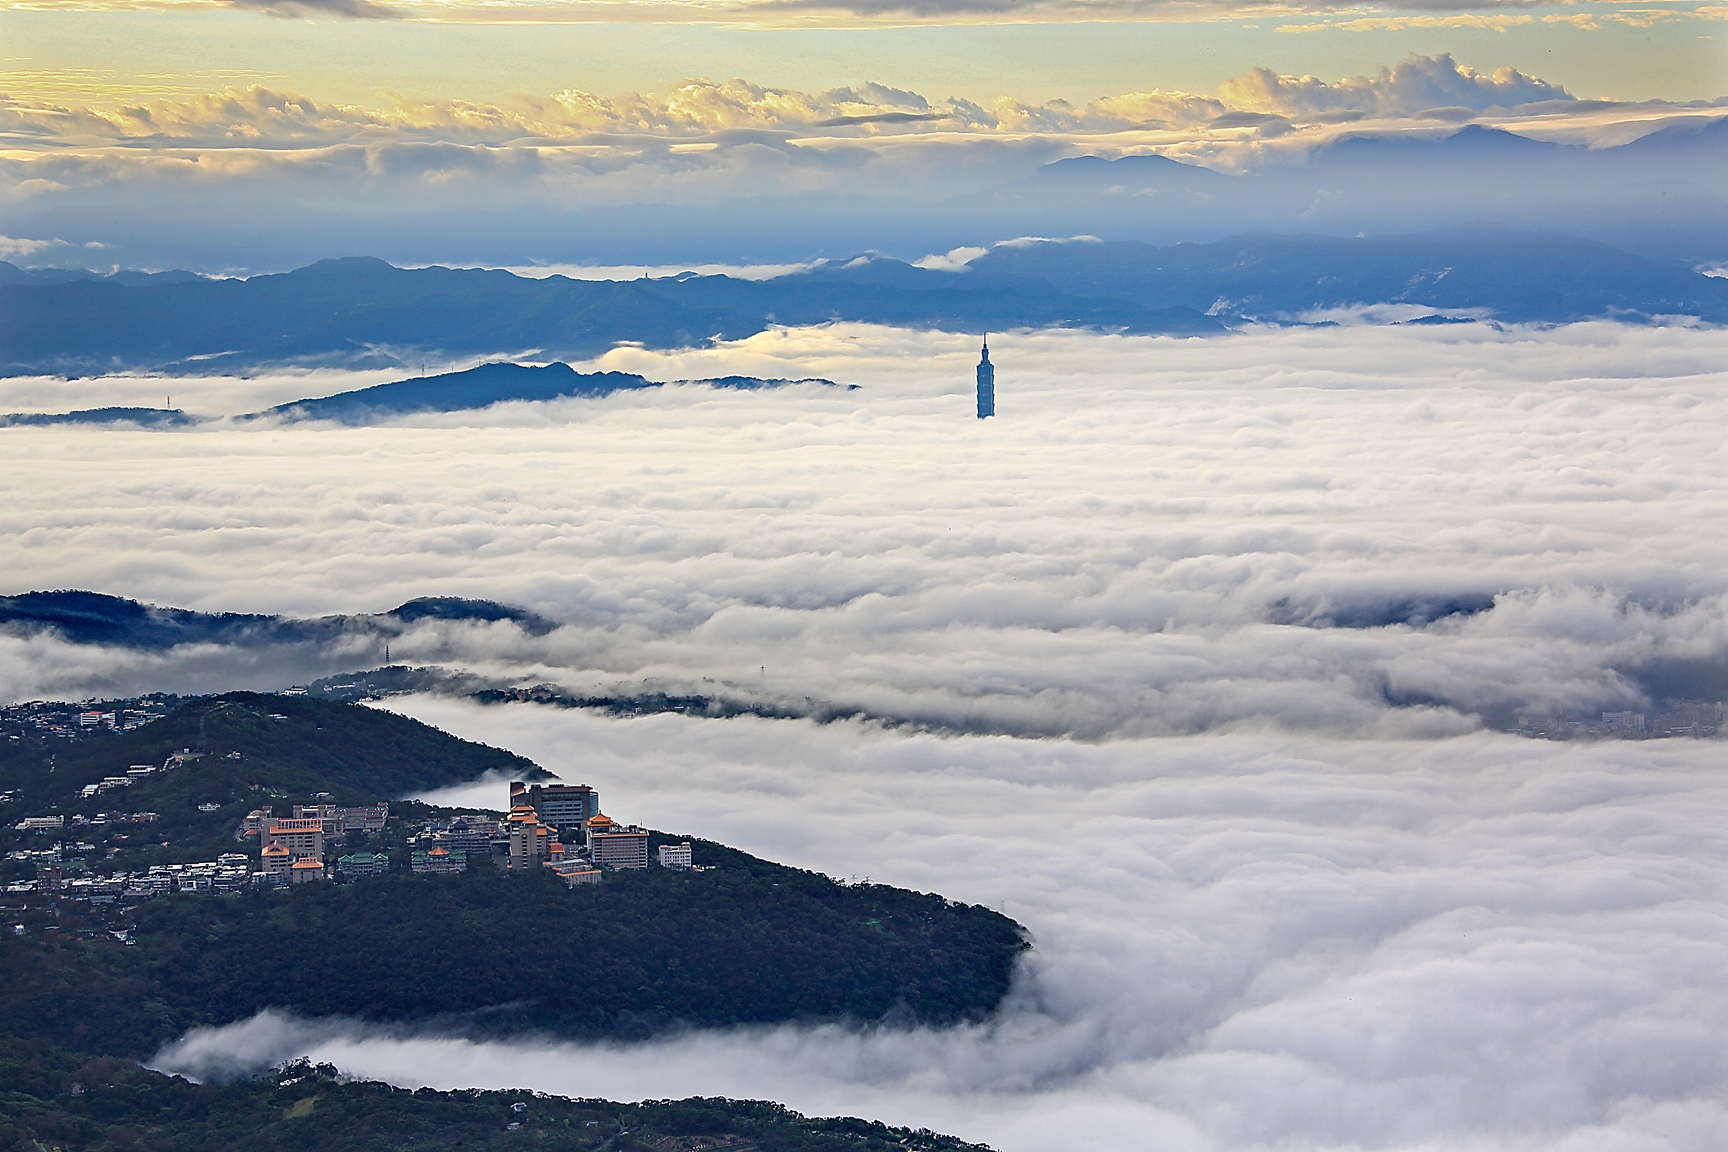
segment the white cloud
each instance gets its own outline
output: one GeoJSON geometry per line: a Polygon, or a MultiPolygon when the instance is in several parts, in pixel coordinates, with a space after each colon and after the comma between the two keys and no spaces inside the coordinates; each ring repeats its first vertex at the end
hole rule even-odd
{"type": "Polygon", "coordinates": [[[987,254],[994,248],[1024,248],[1042,244],[1087,243],[1100,243],[1100,238],[1088,234],[1064,238],[1057,238],[1026,236],[999,241],[989,247],[975,246],[964,246],[955,248],[944,253],[927,255],[913,262],[914,266],[934,270],[954,272],[962,271],[973,261],[987,254]]]}
{"type": "Polygon", "coordinates": [[[1486,74],[1456,63],[1448,53],[1430,57],[1413,54],[1392,68],[1382,66],[1374,77],[1357,76],[1329,83],[1312,76],[1282,76],[1262,67],[1222,86],[1221,93],[1234,106],[1301,117],[1345,110],[1377,115],[1411,116],[1430,109],[1453,107],[1482,110],[1573,99],[1563,88],[1505,66],[1486,74]]]}
{"type": "MultiPolygon", "coordinates": [[[[1722,331],[1592,325],[1536,333],[1481,325],[1269,331],[1216,340],[1105,337],[1069,331],[994,336],[1000,417],[980,424],[970,413],[976,338],[849,325],[773,331],[734,344],[667,354],[620,347],[593,365],[664,379],[819,376],[864,386],[856,392],[807,385],[748,395],[696,387],[425,417],[371,430],[214,424],[181,434],[6,429],[13,495],[0,517],[13,589],[85,586],[192,608],[318,612],[381,611],[419,594],[460,594],[519,602],[567,625],[543,638],[497,628],[427,626],[392,643],[394,656],[593,692],[669,686],[789,704],[820,703],[945,727],[1097,737],[1256,727],[1371,735],[1444,735],[1525,709],[1643,706],[1638,669],[1728,655],[1717,429],[1726,408],[1722,331]]],[[[46,655],[19,657],[8,692],[74,694],[216,675],[211,655],[120,661],[108,679],[46,655]]],[[[163,381],[114,379],[69,385],[113,403],[158,401],[163,381]]],[[[298,396],[338,389],[332,377],[271,383],[298,396]]],[[[206,409],[221,412],[218,382],[201,382],[206,409]]]]}
{"type": "MultiPolygon", "coordinates": [[[[971,416],[975,337],[847,325],[771,331],[738,343],[672,353],[616,348],[598,364],[666,379],[722,375],[823,376],[864,387],[741,394],[694,387],[424,418],[364,430],[213,423],[183,434],[6,428],[9,493],[0,521],[12,589],[87,586],[195,608],[321,612],[383,609],[422,593],[520,602],[565,623],[544,638],[504,625],[425,624],[392,643],[394,657],[583,688],[674,687],[783,701],[837,700],[957,728],[1075,732],[1093,739],[941,734],[843,722],[607,718],[583,712],[408,697],[391,706],[599,786],[613,813],[840,875],[857,875],[1006,908],[1038,941],[1001,1020],[943,1034],[796,1028],[688,1036],[649,1046],[489,1044],[271,1017],[189,1038],[161,1063],[199,1074],[303,1052],[403,1084],[517,1086],[618,1099],[725,1093],[951,1131],[1014,1152],[1033,1149],[1715,1150],[1728,1134],[1724,780],[1717,741],[1539,743],[1477,730],[1472,712],[1636,701],[1626,668],[1728,656],[1722,509],[1728,332],[1589,324],[1549,330],[1359,326],[1187,341],[1044,331],[994,337],[1000,417],[971,416]],[[1483,594],[1491,609],[1433,621],[1449,604],[1483,594]]],[[[333,655],[202,650],[147,656],[15,636],[0,639],[1,691],[13,696],[302,678],[285,660],[372,663],[367,644],[333,655]]],[[[334,390],[329,376],[195,384],[211,412],[251,407],[262,392],[334,390]]],[[[119,378],[63,384],[80,395],[152,402],[161,380],[119,378]]],[[[450,802],[497,804],[495,783],[450,802]]]]}
{"type": "MultiPolygon", "coordinates": [[[[405,710],[461,734],[509,747],[601,788],[610,810],[803,865],[1001,906],[1032,929],[1038,945],[1001,1020],[948,1033],[856,1032],[830,1028],[688,1035],[651,1045],[493,1044],[399,1036],[328,1021],[307,1029],[273,1018],[194,1038],[161,1062],[194,1073],[302,1052],[405,1085],[516,1087],[630,1099],[706,1094],[778,1098],[805,1112],[858,1114],[957,1133],[1010,1152],[1054,1147],[1094,1149],[1715,1149],[1728,1127],[1719,1036],[1728,1019],[1720,822],[1728,794],[1712,743],[1555,745],[1482,734],[1432,742],[1341,741],[1240,735],[1093,744],[897,735],[858,728],[750,721],[610,720],[525,706],[485,709],[412,699],[405,710]]],[[[500,803],[496,782],[463,802],[500,803]]]]}
{"type": "Polygon", "coordinates": [[[59,239],[42,239],[16,238],[0,235],[0,259],[10,260],[31,257],[42,251],[54,248],[67,246],[67,242],[59,239]]]}

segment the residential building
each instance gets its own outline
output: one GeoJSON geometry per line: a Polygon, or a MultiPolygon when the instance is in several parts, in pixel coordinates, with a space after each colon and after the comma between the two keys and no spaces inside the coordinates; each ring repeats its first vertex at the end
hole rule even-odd
{"type": "Polygon", "coordinates": [[[1628,711],[1620,711],[1610,712],[1606,711],[1602,714],[1602,724],[1607,728],[1628,732],[1643,732],[1645,728],[1645,714],[1628,711]]]}
{"type": "Polygon", "coordinates": [[[588,821],[588,846],[593,863],[601,868],[622,869],[645,869],[649,866],[648,831],[636,826],[622,827],[601,814],[588,821]]]}
{"type": "Polygon", "coordinates": [[[54,815],[51,816],[28,817],[15,826],[17,830],[26,831],[57,829],[64,827],[64,815],[54,815]]]}
{"type": "Polygon", "coordinates": [[[513,808],[522,805],[532,808],[540,821],[555,828],[581,828],[588,819],[600,813],[598,793],[588,785],[538,784],[528,785],[516,780],[510,784],[510,803],[513,808]]]}
{"type": "Polygon", "coordinates": [[[658,862],[661,867],[678,870],[690,870],[693,866],[691,846],[687,841],[677,844],[663,844],[658,847],[658,862]]]}
{"type": "Polygon", "coordinates": [[[551,846],[556,840],[552,829],[538,820],[532,808],[526,805],[513,807],[508,824],[508,838],[509,842],[507,868],[513,871],[535,870],[552,857],[551,846]]]}
{"type": "Polygon", "coordinates": [[[154,896],[165,894],[172,890],[175,878],[169,873],[155,873],[143,876],[132,875],[126,882],[126,895],[154,896]]]}

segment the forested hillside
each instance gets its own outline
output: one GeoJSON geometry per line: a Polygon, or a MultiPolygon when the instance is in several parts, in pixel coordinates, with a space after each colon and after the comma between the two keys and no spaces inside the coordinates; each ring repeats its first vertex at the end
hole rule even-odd
{"type": "Polygon", "coordinates": [[[379,1083],[337,1082],[332,1066],[289,1065],[270,1077],[217,1086],[195,1085],[110,1058],[89,1059],[44,1044],[0,1040],[0,1151],[135,1152],[141,1149],[195,1152],[434,1152],[521,1149],[525,1140],[541,1152],[728,1149],[732,1152],[989,1152],[985,1147],[942,1135],[851,1118],[811,1119],[770,1102],[699,1098],[626,1104],[590,1099],[575,1100],[521,1091],[411,1091],[379,1083]]]}
{"type": "Polygon", "coordinates": [[[378,1085],[343,1085],[308,1074],[305,1087],[255,1083],[196,1089],[131,1066],[195,1027],[228,1025],[266,1010],[420,1026],[477,1037],[529,1033],[579,1039],[635,1040],[679,1029],[798,1022],[948,1025],[985,1018],[1004,999],[1027,938],[1018,924],[989,909],[881,885],[849,885],[700,839],[651,833],[650,845],[691,838],[700,871],[622,870],[572,889],[548,872],[503,872],[482,856],[465,874],[417,876],[408,870],[408,836],[425,822],[457,815],[398,796],[494,771],[520,778],[545,775],[533,762],[377,709],[323,700],[237,693],[191,701],[123,735],[20,739],[6,770],[22,801],[12,811],[67,815],[66,827],[0,832],[18,850],[10,875],[44,868],[74,876],[258,848],[234,833],[249,808],[271,803],[279,813],[327,792],[339,803],[393,802],[385,830],[346,833],[343,844],[393,859],[384,875],[233,892],[179,891],[103,904],[69,898],[67,889],[19,887],[0,947],[0,1149],[281,1146],[345,1149],[451,1147],[450,1132],[481,1148],[519,1122],[547,1148],[709,1147],[803,1149],[970,1146],[854,1121],[808,1121],[774,1105],[707,1101],[635,1106],[535,1099],[528,1114],[506,1122],[499,1094],[409,1094],[378,1085]],[[131,784],[85,798],[79,791],[136,763],[159,766],[131,784]],[[153,810],[103,824],[96,812],[153,810]]]}
{"type": "Polygon", "coordinates": [[[697,856],[712,866],[700,874],[662,870],[610,873],[604,883],[569,889],[548,874],[521,876],[485,868],[459,876],[418,876],[398,872],[345,885],[319,884],[230,896],[176,894],[145,902],[121,919],[63,912],[56,929],[0,940],[6,980],[0,1007],[16,1033],[89,1052],[144,1057],[193,1026],[229,1024],[267,1008],[388,1022],[464,1017],[464,1031],[539,1031],[575,1037],[639,1037],[675,1027],[832,1020],[951,1024],[983,1017],[1001,1001],[1025,942],[1020,926],[993,911],[880,885],[851,886],[697,841],[697,856]],[[108,932],[121,924],[136,944],[123,947],[108,932]]]}

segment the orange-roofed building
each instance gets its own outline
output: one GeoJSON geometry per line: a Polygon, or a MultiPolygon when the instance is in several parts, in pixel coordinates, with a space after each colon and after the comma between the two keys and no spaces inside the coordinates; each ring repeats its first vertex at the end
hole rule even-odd
{"type": "Polygon", "coordinates": [[[280,841],[269,841],[263,847],[261,853],[261,871],[269,875],[285,876],[289,871],[294,861],[288,847],[280,841]]]}
{"type": "Polygon", "coordinates": [[[519,819],[516,813],[511,814],[509,829],[509,850],[507,864],[508,870],[537,870],[550,856],[550,845],[556,841],[551,829],[541,824],[529,808],[526,819],[519,819]]]}
{"type": "Polygon", "coordinates": [[[286,845],[294,859],[311,859],[322,860],[325,848],[322,822],[316,819],[277,819],[268,823],[261,839],[279,842],[286,845]]]}
{"type": "Polygon", "coordinates": [[[302,859],[293,862],[289,870],[291,883],[296,884],[325,879],[325,869],[322,861],[307,859],[302,859]]]}

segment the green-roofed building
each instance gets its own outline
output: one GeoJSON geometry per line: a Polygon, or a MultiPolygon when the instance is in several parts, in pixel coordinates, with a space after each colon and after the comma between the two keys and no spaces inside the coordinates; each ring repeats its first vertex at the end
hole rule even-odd
{"type": "Polygon", "coordinates": [[[382,853],[363,853],[340,856],[337,862],[338,870],[346,878],[384,874],[389,866],[389,857],[382,853]]]}

